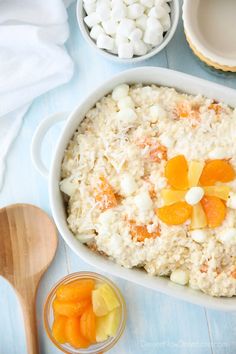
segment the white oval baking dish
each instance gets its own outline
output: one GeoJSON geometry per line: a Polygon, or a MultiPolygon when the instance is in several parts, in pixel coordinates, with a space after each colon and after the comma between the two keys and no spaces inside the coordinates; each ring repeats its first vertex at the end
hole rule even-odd
{"type": "Polygon", "coordinates": [[[232,89],[222,86],[191,76],[178,72],[166,69],[151,67],[142,67],[124,71],[113,77],[97,88],[78,106],[69,115],[67,119],[63,130],[58,140],[49,173],[43,164],[41,158],[41,145],[46,132],[55,122],[66,118],[65,113],[59,113],[45,119],[38,127],[34,135],[32,143],[31,153],[34,164],[41,174],[49,177],[49,187],[50,201],[53,217],[60,233],[67,244],[76,254],[86,262],[103,270],[104,271],[136,283],[146,287],[189,302],[210,308],[227,311],[232,311],[236,310],[236,297],[232,298],[214,298],[199,291],[194,290],[188,287],[183,287],[175,284],[167,278],[156,277],[152,277],[144,271],[137,269],[126,269],[99,255],[94,253],[87,247],[78,241],[73,235],[68,228],[66,220],[66,214],[62,196],[59,188],[60,172],[61,164],[65,149],[71,137],[89,109],[102,97],[112,91],[115,86],[122,83],[140,83],[149,84],[151,83],[159,85],[173,87],[180,91],[192,94],[201,94],[206,96],[226,103],[232,106],[236,106],[236,91],[232,89]]]}

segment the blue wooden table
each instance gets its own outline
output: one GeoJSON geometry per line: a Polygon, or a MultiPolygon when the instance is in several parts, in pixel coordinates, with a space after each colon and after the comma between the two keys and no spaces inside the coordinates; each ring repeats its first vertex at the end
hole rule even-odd
{"type": "MultiPolygon", "coordinates": [[[[113,278],[125,295],[128,307],[128,321],[125,333],[121,340],[110,353],[118,354],[236,354],[236,313],[227,313],[210,311],[143,288],[117,278],[113,278]]],[[[75,63],[75,74],[71,82],[46,94],[35,101],[25,118],[23,127],[9,155],[5,185],[0,194],[0,206],[20,202],[32,203],[42,208],[50,214],[47,186],[47,180],[43,179],[35,170],[30,159],[30,147],[32,134],[42,118],[54,112],[70,110],[92,90],[106,79],[111,77],[115,73],[134,66],[115,64],[97,55],[84,41],[77,26],[75,12],[75,3],[69,8],[69,19],[71,31],[71,36],[67,43],[67,48],[75,63]]],[[[155,57],[141,64],[147,66],[161,66],[181,71],[235,88],[236,88],[236,75],[217,74],[208,69],[194,57],[185,40],[181,19],[176,34],[168,47],[155,57]]],[[[49,290],[56,281],[68,273],[83,270],[96,270],[79,259],[65,244],[60,237],[58,252],[54,262],[40,284],[37,300],[37,315],[40,343],[40,354],[59,353],[49,340],[44,332],[42,320],[42,309],[45,298],[49,290]]],[[[10,287],[4,281],[0,279],[0,354],[26,354],[25,338],[21,312],[15,295],[10,287]]],[[[57,125],[49,132],[43,148],[46,163],[50,163],[49,157],[53,151],[61,126],[57,125]]]]}

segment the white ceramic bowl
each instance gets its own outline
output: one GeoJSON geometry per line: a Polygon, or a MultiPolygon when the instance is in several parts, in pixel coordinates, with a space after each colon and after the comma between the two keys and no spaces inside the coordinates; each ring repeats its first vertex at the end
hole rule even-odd
{"type": "Polygon", "coordinates": [[[142,270],[134,269],[127,269],[120,266],[100,255],[93,253],[89,248],[78,241],[69,230],[66,219],[66,212],[62,196],[59,187],[61,164],[65,149],[74,132],[84,117],[87,111],[100,99],[105,95],[112,91],[114,87],[122,83],[136,83],[153,84],[173,87],[180,91],[195,95],[201,94],[217,100],[222,101],[232,106],[236,106],[236,91],[201,79],[178,72],[167,69],[152,67],[142,67],[122,72],[112,78],[93,91],[86,99],[69,114],[60,137],[56,145],[55,151],[49,173],[43,164],[41,158],[41,145],[45,134],[52,124],[66,117],[63,113],[57,114],[45,119],[37,129],[33,138],[31,153],[34,164],[41,174],[49,177],[49,190],[51,207],[54,219],[61,235],[72,250],[81,258],[92,265],[112,274],[134,282],[151,289],[159,291],[193,303],[216,309],[230,311],[236,310],[236,297],[232,298],[214,298],[199,291],[194,290],[188,287],[183,287],[175,284],[167,278],[157,277],[152,277],[142,270]]]}
{"type": "Polygon", "coordinates": [[[236,5],[236,0],[231,0],[184,0],[183,7],[183,18],[184,28],[187,40],[194,53],[204,62],[209,65],[222,70],[236,72],[236,43],[235,39],[236,35],[235,21],[236,5]]]}
{"type": "Polygon", "coordinates": [[[135,56],[129,59],[123,59],[118,57],[118,55],[110,53],[108,51],[98,48],[94,40],[90,37],[89,33],[89,29],[87,25],[86,25],[84,21],[84,17],[86,16],[85,11],[83,7],[83,0],[77,0],[77,7],[76,11],[77,15],[77,20],[82,34],[84,38],[96,51],[104,56],[108,59],[116,61],[120,63],[136,63],[150,58],[158,53],[165,48],[172,38],[176,30],[178,24],[179,16],[179,0],[173,0],[170,2],[171,12],[171,26],[165,35],[163,42],[159,45],[150,50],[147,54],[140,56],[135,56]]]}

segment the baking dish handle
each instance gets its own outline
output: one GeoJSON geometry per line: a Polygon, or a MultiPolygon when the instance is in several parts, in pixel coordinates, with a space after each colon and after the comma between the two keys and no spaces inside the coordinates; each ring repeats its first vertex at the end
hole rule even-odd
{"type": "Polygon", "coordinates": [[[31,148],[31,158],[33,163],[35,167],[43,177],[47,178],[49,173],[48,169],[45,166],[42,160],[41,152],[42,144],[44,140],[46,134],[51,127],[55,124],[66,119],[68,115],[68,112],[58,112],[49,116],[42,121],[37,127],[32,139],[31,148]]]}

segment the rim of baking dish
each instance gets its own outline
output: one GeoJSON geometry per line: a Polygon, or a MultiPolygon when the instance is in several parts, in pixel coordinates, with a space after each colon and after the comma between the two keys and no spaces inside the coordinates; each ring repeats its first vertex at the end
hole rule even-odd
{"type": "MultiPolygon", "coordinates": [[[[212,62],[217,66],[235,67],[236,67],[236,59],[225,58],[225,57],[216,54],[203,44],[197,35],[192,25],[191,14],[192,16],[194,8],[193,4],[193,0],[184,0],[182,10],[182,17],[184,25],[185,33],[192,45],[201,56],[205,58],[208,62],[212,62]]],[[[202,61],[201,57],[200,58],[202,61]]]]}
{"type": "Polygon", "coordinates": [[[131,58],[126,58],[128,59],[119,58],[117,54],[113,54],[103,49],[97,47],[95,41],[91,38],[89,34],[88,27],[84,22],[85,11],[83,7],[83,0],[77,0],[76,12],[77,20],[78,24],[83,37],[87,43],[99,53],[104,56],[108,59],[121,63],[128,64],[133,64],[142,61],[146,60],[154,56],[160,52],[166,47],[173,37],[176,31],[179,19],[180,8],[178,0],[172,0],[170,4],[172,16],[171,17],[171,27],[167,32],[162,43],[150,50],[147,54],[139,56],[135,56],[131,58]]]}

